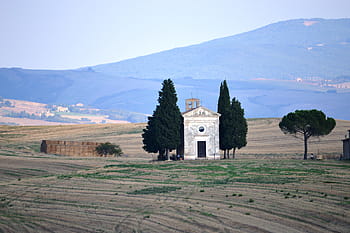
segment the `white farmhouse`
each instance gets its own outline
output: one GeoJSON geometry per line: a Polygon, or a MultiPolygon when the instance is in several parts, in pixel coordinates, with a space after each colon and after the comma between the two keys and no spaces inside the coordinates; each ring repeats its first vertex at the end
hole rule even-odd
{"type": "Polygon", "coordinates": [[[69,108],[68,107],[58,106],[56,108],[57,113],[58,112],[69,112],[69,108]]]}
{"type": "Polygon", "coordinates": [[[220,114],[212,111],[204,107],[200,106],[198,99],[186,99],[186,111],[182,115],[184,120],[183,137],[183,146],[182,150],[185,160],[204,159],[220,159],[219,142],[219,120],[220,114]]]}

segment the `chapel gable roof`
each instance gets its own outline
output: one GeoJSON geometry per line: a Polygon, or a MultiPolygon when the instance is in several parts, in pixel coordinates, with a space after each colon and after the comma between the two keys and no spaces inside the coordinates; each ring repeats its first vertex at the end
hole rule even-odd
{"type": "Polygon", "coordinates": [[[210,110],[202,106],[200,106],[198,107],[182,113],[182,115],[185,117],[197,117],[195,116],[202,117],[220,117],[221,114],[218,113],[210,110]]]}

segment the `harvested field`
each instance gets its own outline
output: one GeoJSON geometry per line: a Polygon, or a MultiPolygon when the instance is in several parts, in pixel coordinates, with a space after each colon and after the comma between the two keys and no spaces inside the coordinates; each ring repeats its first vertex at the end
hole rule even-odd
{"type": "Polygon", "coordinates": [[[310,161],[279,159],[247,159],[211,161],[151,162],[128,162],[121,159],[110,160],[103,158],[69,160],[55,157],[34,158],[18,156],[1,156],[0,230],[4,232],[162,232],[347,232],[350,226],[350,166],[349,162],[333,161],[310,161]]]}
{"type": "MultiPolygon", "coordinates": [[[[258,119],[249,121],[248,146],[237,155],[238,159],[214,161],[199,160],[194,161],[160,162],[151,161],[152,156],[142,152],[141,135],[143,124],[100,125],[46,126],[0,126],[0,232],[347,232],[350,227],[350,161],[329,160],[315,161],[303,161],[298,150],[303,144],[291,137],[285,136],[275,127],[278,123],[278,119],[258,119]],[[109,141],[120,145],[127,157],[109,158],[81,158],[42,154],[38,151],[41,139],[92,141],[109,141]]],[[[349,121],[337,121],[337,127],[332,134],[317,141],[318,148],[322,154],[337,156],[341,151],[341,141],[350,125],[349,121]]]]}

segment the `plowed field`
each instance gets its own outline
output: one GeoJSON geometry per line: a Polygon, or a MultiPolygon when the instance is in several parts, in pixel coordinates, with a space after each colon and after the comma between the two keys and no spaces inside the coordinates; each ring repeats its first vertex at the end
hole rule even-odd
{"type": "MultiPolygon", "coordinates": [[[[329,160],[301,160],[298,140],[282,135],[276,127],[277,119],[251,120],[247,147],[238,153],[237,159],[233,160],[207,161],[208,160],[159,162],[151,160],[152,156],[142,152],[141,135],[144,124],[55,126],[34,127],[0,126],[0,232],[348,232],[350,228],[350,165],[349,161],[329,160]],[[38,150],[41,139],[49,139],[91,141],[109,141],[120,144],[126,156],[115,158],[83,158],[41,154],[38,150]],[[283,153],[278,153],[286,142],[292,143],[288,148],[287,144],[283,153]],[[254,151],[262,145],[258,154],[254,151]],[[284,137],[285,141],[277,138],[284,137]]],[[[341,153],[341,140],[350,124],[346,121],[337,121],[337,128],[332,134],[315,142],[321,155],[335,156],[341,153]]]]}

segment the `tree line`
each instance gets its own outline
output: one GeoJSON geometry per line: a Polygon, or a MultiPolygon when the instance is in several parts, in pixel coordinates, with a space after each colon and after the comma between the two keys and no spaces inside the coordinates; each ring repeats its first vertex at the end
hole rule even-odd
{"type": "Polygon", "coordinates": [[[25,111],[16,112],[12,111],[4,115],[4,116],[8,117],[17,118],[25,118],[39,120],[43,120],[51,122],[55,122],[70,123],[78,123],[78,121],[74,119],[65,118],[58,115],[51,116],[41,115],[31,114],[25,111]]]}
{"type": "Polygon", "coordinates": [[[0,107],[14,107],[10,101],[2,99],[4,98],[0,96],[0,107]]]}
{"type": "MultiPolygon", "coordinates": [[[[158,103],[152,115],[148,119],[147,125],[142,134],[143,142],[143,149],[150,153],[158,153],[158,160],[165,160],[169,159],[169,152],[182,146],[183,128],[183,118],[177,103],[177,96],[174,84],[171,79],[163,80],[161,92],[159,91],[158,103]]],[[[248,127],[247,122],[244,116],[244,110],[241,106],[241,103],[234,97],[231,101],[226,79],[220,84],[220,89],[217,112],[221,114],[219,121],[219,147],[224,153],[223,159],[229,159],[231,149],[233,159],[237,150],[247,145],[247,137],[248,127]]],[[[289,113],[283,117],[279,124],[279,127],[283,133],[292,135],[296,137],[301,138],[304,142],[304,159],[307,159],[308,147],[308,139],[311,137],[317,137],[327,135],[332,131],[336,124],[334,119],[326,116],[322,111],[314,110],[298,110],[289,113]]]]}

